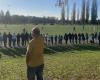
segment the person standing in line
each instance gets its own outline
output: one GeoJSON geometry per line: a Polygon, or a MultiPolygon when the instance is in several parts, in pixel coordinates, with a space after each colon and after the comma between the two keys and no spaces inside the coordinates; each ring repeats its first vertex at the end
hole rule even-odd
{"type": "Polygon", "coordinates": [[[86,37],[86,41],[88,45],[89,40],[88,42],[89,38],[89,34],[87,32],[86,35],[85,34],[86,37]]]}
{"type": "Polygon", "coordinates": [[[36,80],[43,80],[43,75],[44,61],[43,55],[44,49],[44,42],[41,36],[40,37],[40,32],[39,28],[35,27],[37,28],[33,28],[32,31],[32,39],[29,43],[28,48],[27,46],[26,58],[27,72],[27,76],[28,80],[35,80],[35,79],[35,75],[37,79],[36,80]]]}
{"type": "Polygon", "coordinates": [[[11,46],[12,38],[12,33],[11,35],[10,31],[8,35],[9,47],[13,47],[11,46]]]}
{"type": "Polygon", "coordinates": [[[57,45],[58,38],[56,34],[54,38],[55,40],[55,45],[57,45]]]}
{"type": "Polygon", "coordinates": [[[3,34],[3,37],[4,47],[7,48],[7,35],[5,31],[3,34]]]}
{"type": "Polygon", "coordinates": [[[77,33],[74,34],[75,40],[76,45],[78,42],[78,40],[77,42],[78,38],[77,33]]]}
{"type": "Polygon", "coordinates": [[[53,35],[50,36],[51,40],[51,44],[53,47],[53,41],[54,43],[53,39],[53,35]]]}
{"type": "Polygon", "coordinates": [[[21,44],[23,48],[24,46],[25,38],[24,37],[24,33],[21,33],[21,44]]]}
{"type": "Polygon", "coordinates": [[[65,33],[64,38],[66,44],[67,46],[68,41],[68,37],[67,33],[65,33]]]}
{"type": "Polygon", "coordinates": [[[16,36],[14,32],[12,36],[13,47],[15,48],[16,42],[16,36]]]}
{"type": "Polygon", "coordinates": [[[17,37],[17,46],[20,47],[20,34],[18,33],[16,37],[17,37]]]}
{"type": "Polygon", "coordinates": [[[0,34],[0,46],[2,46],[3,37],[1,33],[0,34]]]}
{"type": "Polygon", "coordinates": [[[29,35],[27,31],[25,34],[25,46],[28,44],[29,40],[29,35]]]}
{"type": "Polygon", "coordinates": [[[99,45],[100,47],[100,31],[98,37],[99,45]]]}

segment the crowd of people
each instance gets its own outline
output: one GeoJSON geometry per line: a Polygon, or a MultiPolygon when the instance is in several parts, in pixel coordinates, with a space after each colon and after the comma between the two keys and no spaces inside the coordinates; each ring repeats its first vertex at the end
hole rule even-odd
{"type": "MultiPolygon", "coordinates": [[[[90,44],[88,43],[92,44],[96,44],[95,43],[100,45],[100,33],[90,33],[92,34],[84,33],[66,33],[63,35],[50,35],[47,33],[45,34],[41,34],[42,38],[43,37],[45,45],[48,46],[54,46],[65,45],[72,44],[70,45],[77,44],[90,44]]],[[[26,47],[28,43],[32,38],[31,33],[25,32],[14,34],[16,33],[11,34],[9,31],[8,35],[6,32],[2,33],[4,34],[0,33],[0,46],[8,47],[12,47],[10,48],[15,47],[26,47]]]]}
{"type": "Polygon", "coordinates": [[[96,33],[98,32],[94,33],[90,33],[92,34],[84,33],[66,33],[63,35],[53,35],[49,36],[48,34],[43,34],[44,40],[46,45],[52,45],[50,46],[57,45],[65,45],[72,44],[70,45],[77,44],[95,44],[95,43],[100,45],[100,33],[96,33]]]}
{"type": "Polygon", "coordinates": [[[27,43],[28,45],[29,40],[33,39],[32,38],[31,33],[30,34],[27,32],[19,34],[21,33],[14,34],[16,33],[11,34],[9,31],[8,35],[5,31],[2,35],[0,32],[0,45],[6,47],[12,47],[10,48],[15,47],[26,47],[27,43]]]}

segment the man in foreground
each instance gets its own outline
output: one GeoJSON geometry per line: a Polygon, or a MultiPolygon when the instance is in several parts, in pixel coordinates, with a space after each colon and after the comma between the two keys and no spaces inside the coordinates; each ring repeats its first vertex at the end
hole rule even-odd
{"type": "Polygon", "coordinates": [[[32,39],[29,43],[28,47],[27,48],[26,57],[27,71],[27,76],[28,80],[35,80],[35,75],[37,79],[38,80],[43,80],[43,70],[44,66],[43,53],[44,43],[42,37],[40,36],[40,32],[39,28],[35,27],[37,28],[33,28],[32,31],[32,39]]]}

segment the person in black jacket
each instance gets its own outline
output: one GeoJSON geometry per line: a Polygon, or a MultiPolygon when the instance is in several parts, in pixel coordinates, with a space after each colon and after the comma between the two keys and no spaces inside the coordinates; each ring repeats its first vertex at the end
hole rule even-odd
{"type": "Polygon", "coordinates": [[[72,40],[72,36],[70,32],[68,35],[68,38],[71,45],[72,40]]]}
{"type": "Polygon", "coordinates": [[[50,36],[51,40],[51,44],[53,47],[53,41],[54,43],[53,39],[53,35],[50,36]]]}
{"type": "Polygon", "coordinates": [[[29,35],[27,31],[24,35],[25,37],[25,46],[28,44],[29,40],[29,35]]]}
{"type": "Polygon", "coordinates": [[[75,38],[74,33],[71,34],[72,40],[72,44],[74,44],[74,40],[75,38]]]}
{"type": "Polygon", "coordinates": [[[88,42],[89,36],[87,32],[86,35],[85,34],[86,37],[86,41],[88,45],[88,42]]]}
{"type": "Polygon", "coordinates": [[[95,36],[93,32],[91,35],[92,35],[92,43],[94,43],[95,36]]]}
{"type": "Polygon", "coordinates": [[[18,32],[17,37],[17,46],[20,47],[20,38],[21,36],[18,32]]]}
{"type": "Polygon", "coordinates": [[[7,47],[7,36],[6,32],[4,32],[3,37],[4,47],[7,47]]]}
{"type": "Polygon", "coordinates": [[[83,32],[81,35],[82,37],[82,41],[84,45],[85,42],[85,36],[83,32]]]}
{"type": "Polygon", "coordinates": [[[55,45],[57,45],[58,38],[56,34],[54,38],[55,40],[55,45]]]}
{"type": "Polygon", "coordinates": [[[22,47],[25,46],[25,34],[23,33],[21,33],[21,41],[22,47]]]}
{"type": "Polygon", "coordinates": [[[9,31],[8,37],[9,45],[9,47],[13,47],[11,46],[12,40],[12,35],[9,31]]]}
{"type": "Polygon", "coordinates": [[[100,47],[100,31],[98,37],[99,45],[100,47]]]}
{"type": "Polygon", "coordinates": [[[68,41],[68,37],[67,33],[65,33],[64,38],[66,44],[67,46],[68,41]]]}
{"type": "Polygon", "coordinates": [[[78,34],[79,44],[81,44],[81,34],[80,33],[78,34]]]}
{"type": "Polygon", "coordinates": [[[78,37],[76,32],[74,35],[75,39],[75,43],[77,44],[78,37]]]}

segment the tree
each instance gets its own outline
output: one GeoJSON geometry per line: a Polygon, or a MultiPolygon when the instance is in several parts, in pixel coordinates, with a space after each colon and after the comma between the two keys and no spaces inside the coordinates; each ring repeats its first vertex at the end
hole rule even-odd
{"type": "Polygon", "coordinates": [[[2,9],[0,12],[0,23],[4,23],[4,13],[2,9]]]}
{"type": "Polygon", "coordinates": [[[86,7],[86,23],[90,22],[89,21],[89,0],[87,0],[86,7]]]}
{"type": "Polygon", "coordinates": [[[8,10],[5,15],[5,23],[8,24],[11,22],[11,18],[10,13],[8,10]]]}
{"type": "Polygon", "coordinates": [[[61,17],[61,21],[63,25],[65,22],[65,6],[63,4],[62,8],[61,17]]]}
{"type": "Polygon", "coordinates": [[[82,5],[81,16],[81,22],[83,25],[83,30],[84,30],[85,18],[85,0],[82,1],[82,5]]]}
{"type": "Polygon", "coordinates": [[[76,3],[74,2],[73,6],[72,17],[72,23],[75,24],[76,16],[76,3]]]}
{"type": "Polygon", "coordinates": [[[77,9],[77,21],[79,21],[79,9],[77,9]]]}
{"type": "Polygon", "coordinates": [[[91,13],[91,23],[94,24],[96,23],[97,17],[97,0],[92,0],[92,4],[91,13]]]}
{"type": "Polygon", "coordinates": [[[67,21],[69,21],[69,7],[68,0],[67,1],[67,21]]]}
{"type": "Polygon", "coordinates": [[[82,1],[82,5],[81,16],[81,22],[84,26],[85,20],[85,0],[82,1]]]}

